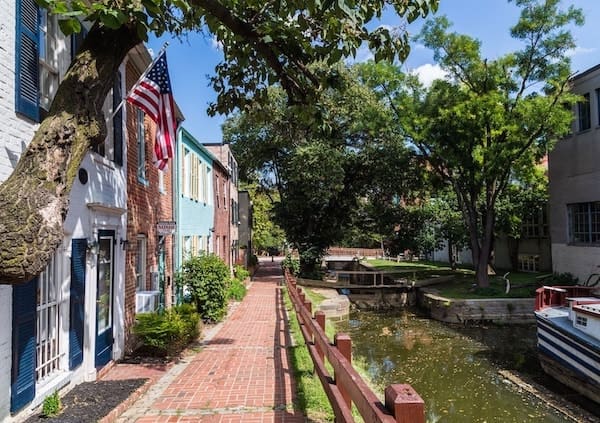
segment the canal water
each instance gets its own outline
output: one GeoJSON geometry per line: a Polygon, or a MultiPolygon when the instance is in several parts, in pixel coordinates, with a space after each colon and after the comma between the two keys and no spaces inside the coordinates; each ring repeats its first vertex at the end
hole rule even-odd
{"type": "Polygon", "coordinates": [[[535,352],[535,327],[530,325],[518,326],[464,328],[448,326],[406,310],[386,314],[361,311],[352,312],[348,321],[339,325],[338,330],[349,333],[353,342],[353,360],[361,363],[380,392],[390,383],[410,383],[425,401],[427,421],[433,423],[440,422],[537,422],[565,422],[569,421],[533,397],[516,389],[498,374],[498,369],[505,369],[529,372],[538,372],[539,366],[535,352]]]}

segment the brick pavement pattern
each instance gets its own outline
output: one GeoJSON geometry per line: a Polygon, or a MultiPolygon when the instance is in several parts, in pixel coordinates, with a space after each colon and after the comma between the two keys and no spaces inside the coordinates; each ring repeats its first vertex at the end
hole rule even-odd
{"type": "Polygon", "coordinates": [[[160,379],[128,410],[116,421],[142,423],[179,422],[305,422],[305,417],[294,409],[295,387],[286,349],[290,344],[284,307],[281,295],[281,271],[279,262],[262,262],[244,299],[235,309],[218,331],[199,352],[176,364],[160,379]]]}

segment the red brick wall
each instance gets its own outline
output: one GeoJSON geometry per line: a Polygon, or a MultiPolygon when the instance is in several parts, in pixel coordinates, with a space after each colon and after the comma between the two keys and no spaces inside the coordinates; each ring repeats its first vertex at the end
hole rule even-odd
{"type": "Polygon", "coordinates": [[[213,244],[215,247],[215,254],[222,258],[230,266],[230,236],[229,232],[230,208],[229,183],[224,183],[228,178],[226,170],[217,163],[214,163],[213,168],[214,181],[213,185],[215,202],[214,212],[215,220],[214,225],[215,231],[213,234],[213,244]],[[218,243],[216,240],[217,236],[219,239],[218,243]],[[218,203],[217,200],[217,191],[218,193],[218,203]],[[223,188],[225,185],[225,194],[223,188]],[[218,245],[219,251],[216,251],[218,245]]]}
{"type": "MultiPolygon", "coordinates": [[[[146,172],[147,186],[138,181],[137,172],[138,161],[137,140],[137,109],[127,102],[127,119],[126,124],[127,132],[127,190],[128,194],[127,213],[127,238],[129,242],[126,258],[125,285],[125,322],[126,334],[125,339],[126,349],[131,349],[133,345],[131,330],[135,317],[137,238],[139,234],[145,235],[147,240],[146,258],[146,289],[151,289],[151,271],[158,271],[158,259],[157,255],[158,239],[156,225],[158,221],[173,221],[172,196],[173,189],[172,182],[172,175],[173,163],[169,163],[169,168],[164,174],[164,193],[159,192],[159,170],[152,165],[152,149],[154,142],[156,126],[149,118],[145,118],[145,140],[146,172]]],[[[173,280],[173,235],[167,235],[165,241],[165,297],[166,305],[170,307],[170,302],[173,280]]],[[[141,73],[129,62],[126,67],[126,86],[128,91],[138,79],[141,73]]]]}

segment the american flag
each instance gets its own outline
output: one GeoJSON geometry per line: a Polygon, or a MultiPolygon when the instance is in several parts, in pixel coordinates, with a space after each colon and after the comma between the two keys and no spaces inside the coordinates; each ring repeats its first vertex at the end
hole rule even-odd
{"type": "Polygon", "coordinates": [[[145,76],[138,81],[127,97],[127,101],[143,110],[157,125],[156,139],[154,146],[155,166],[162,171],[166,168],[168,160],[173,157],[173,150],[175,142],[175,134],[177,126],[174,104],[165,52],[163,51],[151,67],[145,76]]]}

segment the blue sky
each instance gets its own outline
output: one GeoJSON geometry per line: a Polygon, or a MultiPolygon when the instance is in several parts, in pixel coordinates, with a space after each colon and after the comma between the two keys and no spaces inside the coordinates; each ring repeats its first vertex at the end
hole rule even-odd
{"type": "MultiPolygon", "coordinates": [[[[207,105],[217,97],[209,84],[208,75],[212,74],[215,66],[221,60],[221,53],[210,37],[202,34],[189,35],[187,42],[165,37],[150,40],[148,47],[155,51],[159,50],[165,41],[170,41],[167,54],[174,96],[186,119],[182,125],[201,142],[218,142],[222,140],[221,125],[225,119],[223,116],[209,117],[206,113],[207,105]]],[[[467,34],[481,41],[484,56],[494,58],[519,48],[519,43],[510,38],[509,29],[517,20],[520,11],[515,5],[504,0],[440,0],[440,8],[436,15],[446,15],[454,25],[453,29],[457,32],[467,34]]],[[[600,63],[600,48],[596,47],[600,42],[600,4],[595,0],[563,0],[563,5],[567,6],[572,4],[584,10],[586,21],[584,27],[574,27],[572,32],[576,39],[577,47],[571,57],[574,71],[581,71],[600,63]]],[[[404,70],[417,72],[424,82],[440,75],[440,69],[434,64],[431,52],[416,43],[412,43],[410,56],[403,65],[404,70]]],[[[401,19],[391,13],[385,13],[380,24],[396,26],[402,24],[401,19]]],[[[407,27],[410,34],[417,34],[423,22],[421,19],[407,27]]],[[[361,49],[357,54],[356,61],[368,60],[371,56],[367,49],[361,49]]]]}

